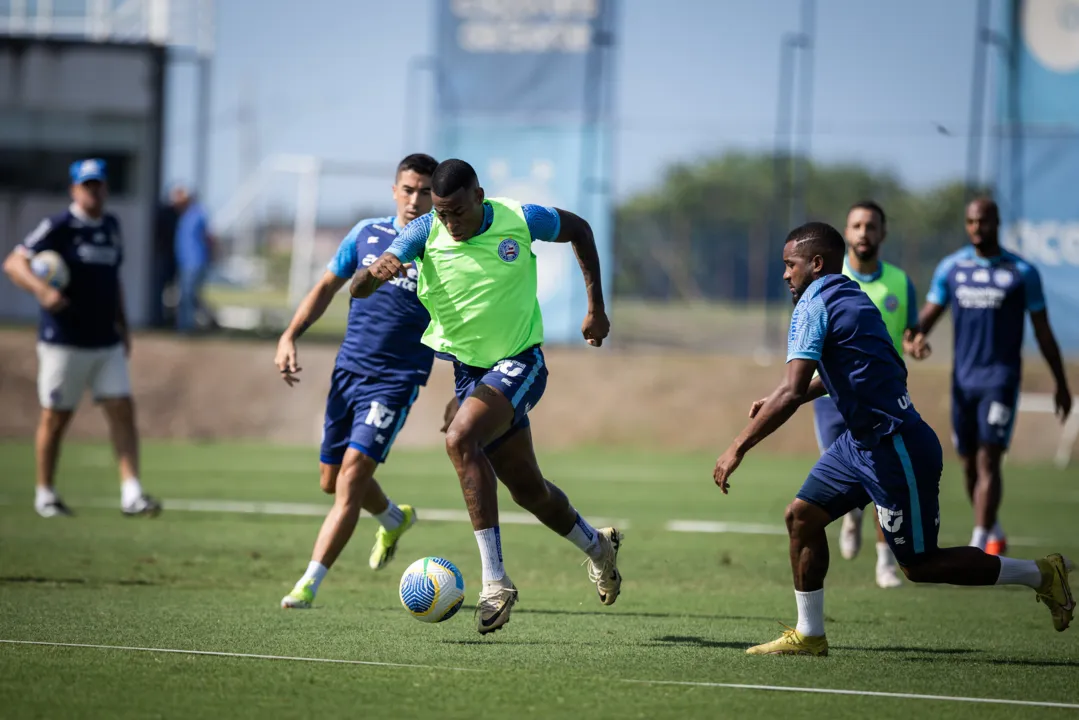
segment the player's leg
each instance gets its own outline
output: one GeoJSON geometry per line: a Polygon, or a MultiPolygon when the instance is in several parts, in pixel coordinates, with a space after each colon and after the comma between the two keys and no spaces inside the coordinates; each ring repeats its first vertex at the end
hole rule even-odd
{"type": "Polygon", "coordinates": [[[979,408],[979,446],[976,461],[978,476],[978,498],[983,509],[979,519],[988,529],[986,551],[995,556],[1007,553],[1007,540],[999,519],[999,511],[1003,497],[1002,461],[1010,442],[1017,417],[1015,412],[1018,402],[1019,386],[1009,384],[991,389],[985,395],[979,408]]]}
{"type": "Polygon", "coordinates": [[[418,392],[418,387],[386,384],[338,368],[334,371],[328,395],[320,456],[320,485],[323,491],[334,496],[334,502],[320,529],[307,570],[281,604],[285,608],[309,608],[326,574],[351,538],[364,505],[381,505],[375,514],[381,525],[376,538],[376,551],[381,547],[379,569],[392,558],[401,535],[415,522],[415,511],[408,505],[397,506],[388,500],[373,477],[376,469],[386,458],[418,392]],[[368,502],[367,497],[373,485],[378,493],[368,502]]]}
{"type": "Polygon", "coordinates": [[[446,450],[457,474],[480,552],[483,585],[477,605],[477,628],[481,634],[493,632],[507,623],[518,594],[504,567],[498,518],[497,482],[494,470],[484,451],[488,443],[508,431],[513,421],[513,409],[496,390],[479,382],[482,376],[456,363],[455,371],[458,396],[461,400],[461,406],[446,432],[446,450]]]}
{"type": "Polygon", "coordinates": [[[134,402],[131,393],[128,366],[123,346],[119,345],[98,352],[90,381],[94,395],[106,418],[115,455],[117,460],[121,486],[121,508],[124,515],[131,516],[143,515],[153,517],[161,512],[161,503],[144,493],[140,482],[139,463],[139,441],[136,422],[134,402]]]}
{"type": "Polygon", "coordinates": [[[1075,604],[1068,581],[1068,572],[1072,564],[1061,555],[1051,555],[1041,560],[1022,560],[992,556],[973,546],[939,548],[937,542],[939,523],[938,491],[942,460],[935,434],[926,423],[916,423],[904,428],[902,432],[871,451],[866,451],[867,489],[877,505],[881,528],[906,576],[913,582],[976,586],[1012,584],[1027,586],[1035,590],[1038,599],[1050,608],[1055,628],[1064,630],[1070,622],[1075,604]]]}
{"type": "Polygon", "coordinates": [[[836,449],[849,434],[845,434],[830,447],[813,468],[785,515],[789,538],[789,552],[799,619],[796,628],[786,631],[778,640],[749,648],[747,654],[778,654],[827,655],[828,647],[824,625],[824,583],[829,563],[829,552],[825,528],[833,521],[847,514],[851,509],[867,505],[869,498],[856,473],[836,449]]]}
{"type": "MultiPolygon", "coordinates": [[[[846,429],[845,423],[834,400],[829,395],[816,399],[813,404],[814,418],[814,426],[819,452],[822,455],[846,429]]],[[[863,509],[859,507],[852,510],[843,517],[839,539],[841,556],[848,560],[854,559],[859,553],[862,545],[862,531],[863,509]]]]}
{"type": "MultiPolygon", "coordinates": [[[[377,466],[375,461],[358,450],[348,447],[336,472],[333,485],[334,503],[324,520],[316,539],[308,567],[289,594],[282,599],[281,606],[287,609],[305,609],[310,608],[327,573],[339,556],[351,537],[358,521],[364,494],[377,466]]],[[[324,468],[321,473],[323,477],[327,474],[324,468]]]]}
{"type": "Polygon", "coordinates": [[[39,362],[38,383],[39,401],[42,409],[35,435],[36,478],[35,509],[42,517],[68,516],[72,514],[55,490],[55,476],[60,454],[62,440],[87,383],[91,368],[91,359],[87,352],[79,349],[38,342],[37,349],[39,362]]]}
{"type": "Polygon", "coordinates": [[[980,393],[962,390],[953,384],[952,393],[952,422],[953,442],[959,457],[964,479],[964,484],[974,512],[974,525],[969,545],[984,550],[988,539],[989,529],[982,525],[978,512],[978,497],[979,477],[978,462],[980,393]]]}
{"type": "Polygon", "coordinates": [[[563,491],[544,477],[536,459],[530,427],[526,424],[513,430],[486,451],[497,476],[510,491],[515,502],[535,516],[548,527],[572,543],[588,556],[589,578],[595,584],[600,601],[607,606],[613,604],[619,596],[622,578],[617,566],[617,557],[622,541],[622,533],[613,527],[596,529],[576,511],[563,491]]]}
{"type": "Polygon", "coordinates": [[[876,583],[881,589],[890,589],[900,587],[902,582],[898,565],[895,557],[878,522],[874,522],[876,541],[877,560],[875,569],[876,583]]]}

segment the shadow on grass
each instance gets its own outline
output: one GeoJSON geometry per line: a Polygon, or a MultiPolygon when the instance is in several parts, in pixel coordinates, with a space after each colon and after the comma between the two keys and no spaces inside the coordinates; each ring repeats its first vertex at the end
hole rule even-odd
{"type": "MultiPolygon", "coordinates": [[[[685,619],[727,621],[759,621],[773,623],[777,620],[775,616],[716,615],[673,612],[669,613],[649,612],[621,612],[617,610],[573,610],[551,609],[533,609],[522,607],[514,607],[514,614],[600,616],[616,618],[621,617],[628,617],[658,619],[685,619]]],[[[842,624],[855,624],[869,622],[858,620],[853,621],[847,620],[842,624]]],[[[841,622],[830,620],[828,622],[841,622]]]]}
{"type": "Polygon", "coordinates": [[[85,578],[54,578],[39,576],[0,576],[0,584],[42,584],[65,585],[109,585],[132,586],[152,586],[158,584],[151,581],[139,579],[89,580],[85,578]]]}
{"type": "MultiPolygon", "coordinates": [[[[669,636],[653,637],[654,642],[648,645],[655,647],[660,647],[666,644],[670,645],[689,646],[705,648],[745,649],[760,642],[717,641],[699,637],[687,636],[669,636]]],[[[965,655],[981,652],[976,650],[961,648],[903,647],[878,647],[874,648],[836,645],[830,645],[829,650],[839,650],[890,653],[922,653],[934,655],[965,655]]],[[[917,658],[906,658],[906,660],[917,661],[917,658]]]]}

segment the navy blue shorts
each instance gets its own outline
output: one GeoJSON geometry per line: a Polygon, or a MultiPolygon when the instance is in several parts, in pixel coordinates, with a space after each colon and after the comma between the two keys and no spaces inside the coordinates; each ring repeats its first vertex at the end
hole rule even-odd
{"type": "Polygon", "coordinates": [[[340,465],[347,449],[351,447],[379,463],[384,462],[398,433],[404,425],[409,411],[419,392],[420,386],[414,383],[397,381],[357,373],[338,367],[333,372],[326,407],[320,457],[322,464],[340,465]]]}
{"type": "Polygon", "coordinates": [[[813,404],[815,432],[820,453],[823,454],[846,430],[846,424],[834,400],[828,395],[815,400],[813,404]]]}
{"type": "Polygon", "coordinates": [[[980,445],[995,445],[1007,450],[1014,428],[1019,391],[1018,384],[1008,384],[984,389],[964,389],[952,384],[952,408],[953,442],[959,455],[972,456],[980,445]]]}
{"type": "Polygon", "coordinates": [[[515,356],[501,360],[490,368],[475,367],[454,361],[456,393],[458,401],[462,404],[481,383],[496,389],[510,401],[514,411],[513,421],[509,430],[486,446],[485,451],[493,451],[507,437],[521,429],[529,426],[528,412],[538,404],[546,388],[548,372],[540,346],[535,346],[515,356]]]}
{"type": "Polygon", "coordinates": [[[935,433],[923,420],[905,424],[897,434],[882,438],[872,450],[857,447],[849,432],[843,433],[818,460],[796,497],[820,507],[834,520],[872,501],[876,506],[879,523],[894,554],[901,565],[911,564],[921,555],[937,550],[939,523],[938,491],[942,467],[942,449],[935,433]]]}

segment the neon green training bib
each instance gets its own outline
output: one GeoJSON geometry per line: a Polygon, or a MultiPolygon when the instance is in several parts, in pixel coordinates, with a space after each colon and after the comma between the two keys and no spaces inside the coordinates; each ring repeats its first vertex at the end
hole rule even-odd
{"type": "Polygon", "coordinates": [[[493,208],[493,223],[484,233],[462,242],[455,241],[435,214],[422,259],[418,259],[418,297],[431,316],[431,321],[421,341],[438,352],[451,354],[463,364],[487,368],[543,342],[543,320],[537,296],[537,262],[531,248],[532,240],[521,204],[511,199],[491,198],[484,201],[493,208]]]}
{"type": "Polygon", "coordinates": [[[869,296],[880,312],[897,351],[902,357],[903,353],[903,335],[907,328],[908,310],[914,298],[909,297],[909,282],[907,274],[896,266],[884,262],[880,262],[881,272],[879,277],[869,282],[863,282],[856,277],[848,264],[844,262],[843,274],[858,283],[862,290],[869,296]]]}

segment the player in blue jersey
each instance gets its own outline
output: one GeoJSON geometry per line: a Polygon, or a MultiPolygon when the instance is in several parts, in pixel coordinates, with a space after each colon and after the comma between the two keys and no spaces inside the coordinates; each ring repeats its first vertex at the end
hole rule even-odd
{"type": "MultiPolygon", "coordinates": [[[[338,352],[328,394],[320,457],[320,486],[335,499],[318,535],[308,569],[281,603],[283,608],[310,608],[322,580],[352,536],[362,508],[372,514],[380,523],[369,562],[371,569],[380,570],[393,558],[400,538],[416,520],[416,512],[410,505],[397,505],[388,499],[373,476],[378,466],[385,461],[421,386],[426,384],[433,362],[433,352],[419,341],[429,322],[429,315],[417,298],[414,267],[365,299],[350,299],[347,331],[338,352]]],[[[426,154],[412,154],[398,165],[393,192],[397,215],[360,221],[346,236],[319,283],[305,297],[279,341],[275,363],[290,387],[300,380],[296,340],[321,317],[335,296],[359,268],[368,266],[390,246],[405,225],[432,209],[431,176],[438,162],[426,154]]]]}
{"type": "Polygon", "coordinates": [[[789,334],[785,380],[766,398],[752,404],[751,422],[716,462],[713,481],[727,494],[731,477],[747,451],[785,423],[801,405],[826,394],[834,398],[848,428],[818,460],[786,513],[799,623],[775,641],[747,649],[748,654],[786,654],[827,655],[828,644],[824,628],[823,592],[829,557],[825,528],[854,508],[874,502],[882,530],[908,580],[974,586],[1015,583],[1035,589],[1038,599],[1049,607],[1055,629],[1062,632],[1070,624],[1075,604],[1068,581],[1070,562],[1058,554],[1034,561],[992,556],[975,547],[939,548],[937,542],[939,523],[938,491],[943,452],[934,432],[914,409],[906,384],[907,372],[878,309],[858,284],[842,275],[845,243],[839,232],[825,223],[808,223],[790,232],[783,247],[784,275],[795,303],[789,334]]]}
{"type": "Polygon", "coordinates": [[[56,492],[54,481],[63,436],[85,391],[89,388],[106,416],[120,472],[122,512],[126,515],[157,516],[162,506],[142,491],[139,479],[139,444],[127,365],[131,345],[119,273],[124,251],[117,217],[104,211],[107,194],[105,162],[97,158],[74,162],[70,169],[72,203],[66,211],[46,219],[5,259],[4,270],[18,287],[32,294],[41,306],[37,352],[39,360],[38,391],[42,410],[36,434],[36,482],[35,509],[43,518],[73,514],[56,492]],[[34,256],[47,250],[59,254],[69,270],[69,282],[63,290],[52,287],[34,272],[34,256]]]}
{"type": "Polygon", "coordinates": [[[950,305],[954,324],[954,365],[952,383],[953,440],[963,466],[967,491],[974,509],[974,527],[970,544],[997,555],[1007,552],[1006,536],[999,523],[998,514],[1002,496],[1001,458],[1008,448],[1014,427],[1020,387],[1025,318],[1029,314],[1037,343],[1055,379],[1055,407],[1062,423],[1071,411],[1072,399],[1057,342],[1050,326],[1038,270],[1017,255],[1001,248],[999,240],[999,212],[995,202],[979,197],[966,208],[966,230],[971,244],[941,261],[933,277],[927,301],[920,314],[921,331],[920,352],[928,348],[924,339],[950,305]]]}
{"type": "MultiPolygon", "coordinates": [[[[887,236],[886,213],[878,204],[868,199],[854,204],[848,211],[845,233],[848,248],[844,263],[844,275],[854,280],[868,295],[880,311],[897,351],[909,354],[918,326],[917,298],[913,284],[908,275],[896,266],[880,259],[880,249],[887,236]]],[[[814,423],[819,449],[822,454],[847,428],[833,398],[825,395],[813,402],[814,423]]],[[[877,535],[875,581],[884,590],[902,585],[895,559],[878,524],[874,521],[877,535]]],[[[840,554],[844,559],[854,559],[861,549],[863,509],[859,508],[844,516],[839,537],[840,554]]]]}

